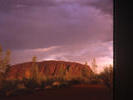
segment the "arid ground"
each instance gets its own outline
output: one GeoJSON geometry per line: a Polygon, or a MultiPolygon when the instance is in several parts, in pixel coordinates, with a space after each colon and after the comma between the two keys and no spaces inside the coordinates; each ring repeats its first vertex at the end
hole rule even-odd
{"type": "Polygon", "coordinates": [[[0,99],[1,100],[113,100],[113,93],[110,91],[105,87],[101,85],[77,85],[67,88],[63,88],[49,89],[45,90],[37,91],[31,94],[23,94],[15,96],[5,97],[0,99]]]}

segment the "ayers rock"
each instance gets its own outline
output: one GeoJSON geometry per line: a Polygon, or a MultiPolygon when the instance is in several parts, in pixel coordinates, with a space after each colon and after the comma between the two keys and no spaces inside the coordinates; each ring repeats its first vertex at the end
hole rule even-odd
{"type": "MultiPolygon", "coordinates": [[[[37,62],[38,68],[39,66],[39,71],[45,75],[48,76],[55,76],[59,75],[60,71],[61,68],[64,72],[65,70],[65,75],[69,73],[69,75],[70,73],[72,77],[74,76],[78,76],[82,74],[84,70],[85,71],[88,73],[88,76],[92,71],[90,67],[86,65],[81,64],[74,62],[57,61],[44,61],[42,62],[37,62]]],[[[11,66],[7,74],[7,78],[10,79],[23,79],[21,78],[26,77],[26,72],[29,72],[32,66],[32,62],[29,62],[20,64],[13,65],[11,66]]]]}

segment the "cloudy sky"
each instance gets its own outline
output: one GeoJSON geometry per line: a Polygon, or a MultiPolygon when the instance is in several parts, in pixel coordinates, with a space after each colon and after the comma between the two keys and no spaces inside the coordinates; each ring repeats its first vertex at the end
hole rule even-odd
{"type": "Polygon", "coordinates": [[[0,43],[4,50],[9,49],[12,51],[11,62],[13,64],[29,61],[31,61],[32,56],[37,56],[39,61],[46,60],[55,60],[74,61],[82,63],[86,61],[89,63],[92,58],[95,57],[100,69],[102,65],[114,63],[113,62],[113,8],[112,4],[113,0],[0,0],[0,43]]]}

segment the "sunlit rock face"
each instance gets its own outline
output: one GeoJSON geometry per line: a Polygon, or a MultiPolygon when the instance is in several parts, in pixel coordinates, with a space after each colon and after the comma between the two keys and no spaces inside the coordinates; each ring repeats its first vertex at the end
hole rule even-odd
{"type": "MultiPolygon", "coordinates": [[[[92,71],[89,66],[73,62],[56,61],[45,61],[43,62],[39,62],[37,63],[39,70],[39,72],[48,77],[53,77],[62,76],[68,78],[73,77],[77,78],[75,77],[79,78],[77,77],[83,77],[81,76],[84,70],[87,71],[85,72],[89,74],[87,75],[91,74],[92,71]]],[[[29,78],[30,76],[30,71],[32,66],[32,62],[26,62],[28,63],[19,64],[11,66],[11,67],[8,73],[7,74],[7,79],[20,79],[20,80],[24,78],[29,78]]]]}

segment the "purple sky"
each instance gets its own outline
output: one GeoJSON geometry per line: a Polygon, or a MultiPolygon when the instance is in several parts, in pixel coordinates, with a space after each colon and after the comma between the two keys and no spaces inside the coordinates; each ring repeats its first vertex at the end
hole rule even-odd
{"type": "Polygon", "coordinates": [[[99,66],[111,63],[113,62],[113,13],[112,15],[113,8],[112,4],[113,0],[0,0],[0,43],[6,51],[8,48],[12,50],[12,64],[19,63],[31,60],[32,56],[37,56],[39,60],[55,60],[76,61],[82,63],[86,61],[90,62],[93,57],[96,57],[97,62],[99,66]]]}

